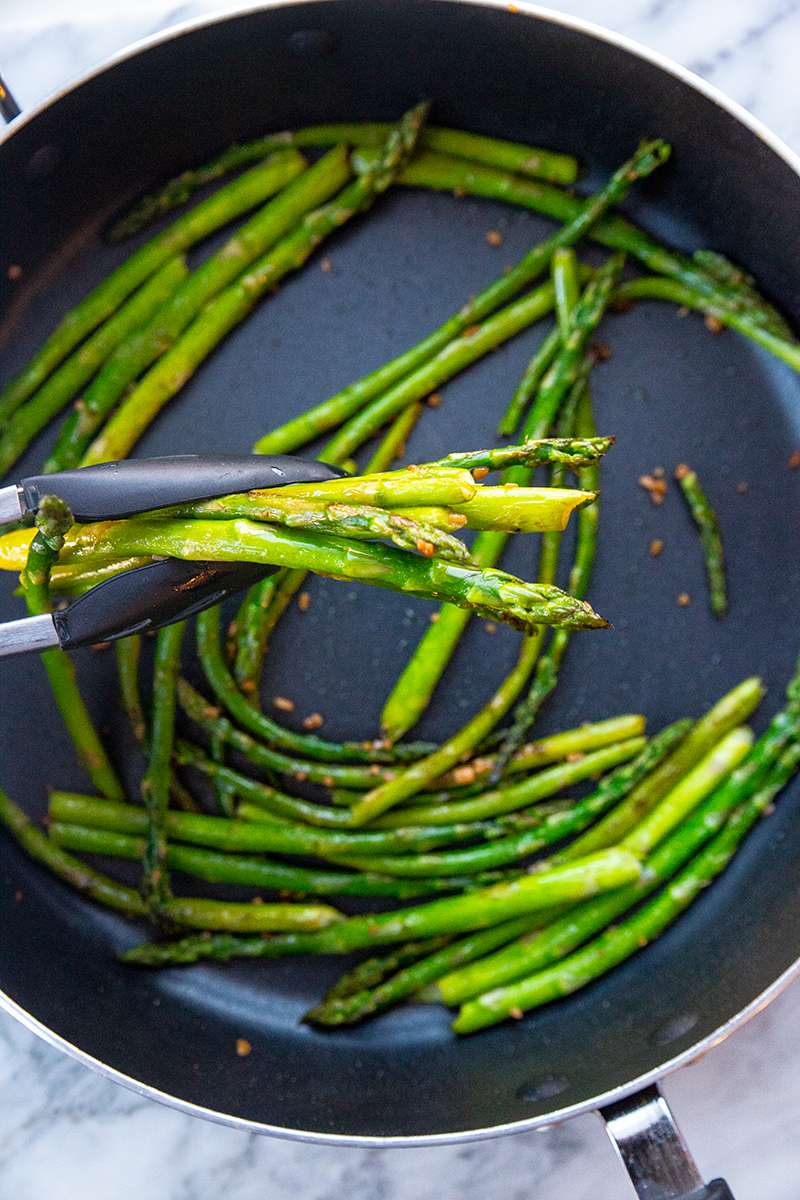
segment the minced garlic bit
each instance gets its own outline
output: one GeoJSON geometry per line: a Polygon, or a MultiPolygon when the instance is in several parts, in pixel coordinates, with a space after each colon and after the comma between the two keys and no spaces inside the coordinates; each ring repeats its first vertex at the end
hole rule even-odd
{"type": "Polygon", "coordinates": [[[789,456],[788,463],[789,468],[793,470],[800,467],[800,450],[796,450],[789,456]]]}
{"type": "Polygon", "coordinates": [[[707,329],[712,333],[716,335],[721,333],[723,331],[724,327],[723,323],[715,316],[711,314],[706,314],[704,317],[704,323],[707,329]]]}
{"type": "Polygon", "coordinates": [[[420,538],[416,543],[416,548],[419,553],[426,557],[433,557],[435,550],[434,544],[429,541],[420,538]]]}
{"type": "Polygon", "coordinates": [[[641,475],[638,480],[639,484],[648,494],[653,505],[658,506],[663,505],[667,492],[667,481],[663,478],[659,478],[654,473],[641,475]]]}
{"type": "Polygon", "coordinates": [[[302,612],[307,612],[311,603],[311,596],[307,591],[303,591],[298,595],[297,604],[298,609],[302,612]]]}
{"type": "Polygon", "coordinates": [[[484,625],[485,632],[490,635],[494,635],[497,631],[497,627],[496,623],[490,621],[486,621],[484,625]]]}
{"type": "Polygon", "coordinates": [[[331,271],[332,267],[331,259],[327,257],[323,257],[320,262],[320,268],[323,273],[328,273],[331,271]]]}
{"type": "Polygon", "coordinates": [[[691,603],[691,597],[689,593],[685,592],[682,592],[678,595],[677,600],[678,606],[683,607],[688,607],[691,603]]]}
{"type": "Polygon", "coordinates": [[[324,723],[324,717],[318,712],[313,712],[302,720],[302,727],[307,730],[312,730],[320,728],[324,723]]]}
{"type": "Polygon", "coordinates": [[[442,403],[442,395],[438,392],[433,392],[427,398],[427,404],[429,407],[436,408],[442,403]]]}
{"type": "Polygon", "coordinates": [[[664,548],[664,543],[662,539],[654,539],[650,542],[649,551],[650,557],[659,557],[664,548]]]}
{"type": "Polygon", "coordinates": [[[746,481],[740,481],[736,486],[737,493],[742,494],[746,494],[749,490],[749,483],[746,481]]]}
{"type": "Polygon", "coordinates": [[[283,696],[275,696],[273,699],[273,706],[281,711],[289,712],[293,712],[295,708],[295,702],[288,698],[283,696]]]}
{"type": "Polygon", "coordinates": [[[241,1037],[236,1039],[235,1047],[237,1056],[242,1057],[246,1057],[252,1052],[252,1044],[246,1039],[241,1037]]]}
{"type": "Polygon", "coordinates": [[[485,238],[488,244],[494,247],[498,247],[502,245],[503,241],[503,235],[498,229],[491,229],[486,232],[485,238]]]}

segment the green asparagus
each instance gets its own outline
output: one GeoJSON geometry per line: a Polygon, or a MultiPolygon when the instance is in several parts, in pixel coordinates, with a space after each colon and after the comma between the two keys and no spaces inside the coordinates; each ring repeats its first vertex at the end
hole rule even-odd
{"type": "Polygon", "coordinates": [[[249,314],[259,299],[289,272],[302,266],[325,238],[336,231],[350,219],[366,209],[390,186],[397,172],[413,149],[427,111],[427,105],[419,105],[408,112],[387,138],[377,160],[367,172],[348,185],[327,204],[304,217],[297,227],[251,265],[237,281],[221,291],[193,321],[171,349],[140,381],[92,443],[82,460],[85,465],[121,458],[128,452],[161,409],[182,386],[220,341],[249,314]]]}
{"type": "Polygon", "coordinates": [[[45,380],[74,347],[115,311],[138,286],[152,275],[169,259],[179,254],[255,206],[281,188],[295,172],[299,155],[289,148],[260,163],[190,210],[127,259],[65,316],[43,346],[20,373],[0,392],[0,421],[6,420],[45,380]]]}
{"type": "Polygon", "coordinates": [[[726,615],[728,606],[725,564],[722,540],[717,517],[695,472],[683,463],[676,468],[675,474],[699,533],[704,554],[712,612],[719,619],[726,615]]]}

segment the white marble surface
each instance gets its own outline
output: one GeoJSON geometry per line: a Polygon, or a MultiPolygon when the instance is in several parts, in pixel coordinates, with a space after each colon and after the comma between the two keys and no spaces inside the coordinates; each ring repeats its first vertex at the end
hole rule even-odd
{"type": "MultiPolygon", "coordinates": [[[[6,1016],[0,1016],[0,1200],[205,1200],[224,1191],[227,1200],[327,1200],[344,1195],[350,1200],[522,1200],[619,1200],[630,1193],[597,1119],[589,1116],[540,1133],[459,1147],[382,1151],[305,1146],[256,1137],[202,1123],[139,1098],[85,1070],[42,1043],[6,1016]]],[[[725,1173],[738,1200],[797,1200],[800,1161],[796,1131],[800,1110],[799,988],[793,988],[731,1040],[667,1082],[666,1089],[706,1177],[725,1173]]],[[[800,0],[576,0],[550,6],[599,22],[646,43],[690,66],[751,109],[796,148],[800,147],[800,107],[796,102],[796,58],[800,42],[800,0]]],[[[137,0],[136,6],[114,0],[0,0],[0,67],[23,107],[31,104],[124,44],[179,20],[226,6],[199,2],[172,6],[161,0],[137,0]]]]}

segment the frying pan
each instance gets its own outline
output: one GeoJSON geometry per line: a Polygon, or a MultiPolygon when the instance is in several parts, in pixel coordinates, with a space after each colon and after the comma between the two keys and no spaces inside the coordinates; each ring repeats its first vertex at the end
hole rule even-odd
{"type": "MultiPolygon", "coordinates": [[[[333,1143],[385,1145],[455,1141],[538,1127],[599,1106],[605,1111],[641,1197],[723,1196],[723,1185],[704,1186],[654,1085],[662,1075],[710,1048],[776,995],[798,973],[800,789],[794,787],[724,875],[664,937],[594,985],[523,1020],[462,1041],[452,1037],[444,1010],[411,1005],[360,1028],[328,1034],[300,1025],[299,1018],[342,963],[295,961],[144,973],[120,967],[114,954],[141,937],[128,922],[87,905],[0,839],[0,983],[6,1008],[49,1041],[145,1095],[241,1128],[333,1143]],[[246,1060],[233,1053],[240,1035],[254,1046],[246,1060]]],[[[603,30],[533,8],[442,0],[319,0],[272,5],[171,30],[122,55],[11,125],[0,147],[0,265],[22,264],[22,280],[2,282],[4,376],[19,367],[60,315],[127,253],[97,236],[106,221],[146,187],[227,144],[269,130],[328,120],[391,119],[420,96],[433,96],[438,122],[566,149],[583,159],[588,187],[624,159],[642,135],[656,133],[675,143],[674,161],[636,193],[630,210],[659,235],[684,247],[712,246],[742,261],[795,323],[800,322],[800,162],[744,112],[686,72],[603,30]]],[[[678,319],[672,309],[644,305],[603,325],[614,352],[594,387],[599,427],[620,437],[604,483],[602,544],[592,600],[615,620],[615,632],[576,639],[543,730],[623,711],[645,711],[653,727],[703,708],[747,673],[763,673],[775,710],[794,655],[800,584],[796,546],[799,476],[784,465],[800,434],[796,378],[732,334],[714,338],[697,318],[678,319]],[[731,561],[732,614],[721,627],[706,614],[698,549],[677,499],[652,510],[636,482],[640,472],[687,459],[713,484],[731,561]],[[654,535],[667,547],[657,563],[646,554],[654,535]],[[687,609],[675,604],[684,589],[696,598],[687,609]]],[[[397,190],[330,243],[331,272],[312,263],[227,340],[140,443],[141,454],[242,451],[262,432],[411,343],[551,228],[533,215],[487,203],[397,190]],[[504,234],[500,250],[485,241],[490,227],[504,234]]],[[[268,688],[293,695],[299,711],[322,710],[331,736],[363,736],[430,612],[423,603],[327,583],[315,589],[311,610],[281,628],[270,658],[268,688]]],[[[33,664],[4,666],[0,718],[3,785],[35,815],[43,813],[48,785],[85,787],[33,664]]],[[[447,387],[443,405],[422,419],[410,448],[413,459],[491,440],[495,420],[540,334],[533,330],[447,387]]],[[[510,666],[517,638],[503,630],[491,642],[476,622],[419,732],[441,737],[510,666]]],[[[137,758],[117,717],[113,668],[108,655],[84,653],[78,663],[90,702],[132,787],[137,758]]],[[[509,559],[512,569],[529,570],[530,548],[520,544],[509,559]]],[[[45,436],[19,470],[33,472],[47,447],[45,436]]],[[[0,618],[19,613],[4,583],[0,618]]]]}

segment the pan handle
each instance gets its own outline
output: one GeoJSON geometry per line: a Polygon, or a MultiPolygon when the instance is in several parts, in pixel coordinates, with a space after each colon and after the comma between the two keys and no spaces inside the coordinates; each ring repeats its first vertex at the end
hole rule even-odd
{"type": "Polygon", "coordinates": [[[734,1200],[726,1182],[718,1179],[706,1184],[662,1094],[656,1086],[651,1086],[625,1099],[600,1110],[608,1134],[628,1174],[638,1200],[734,1200]]]}
{"type": "Polygon", "coordinates": [[[5,122],[9,123],[16,117],[20,115],[21,110],[14,97],[0,75],[0,115],[5,122]]]}

